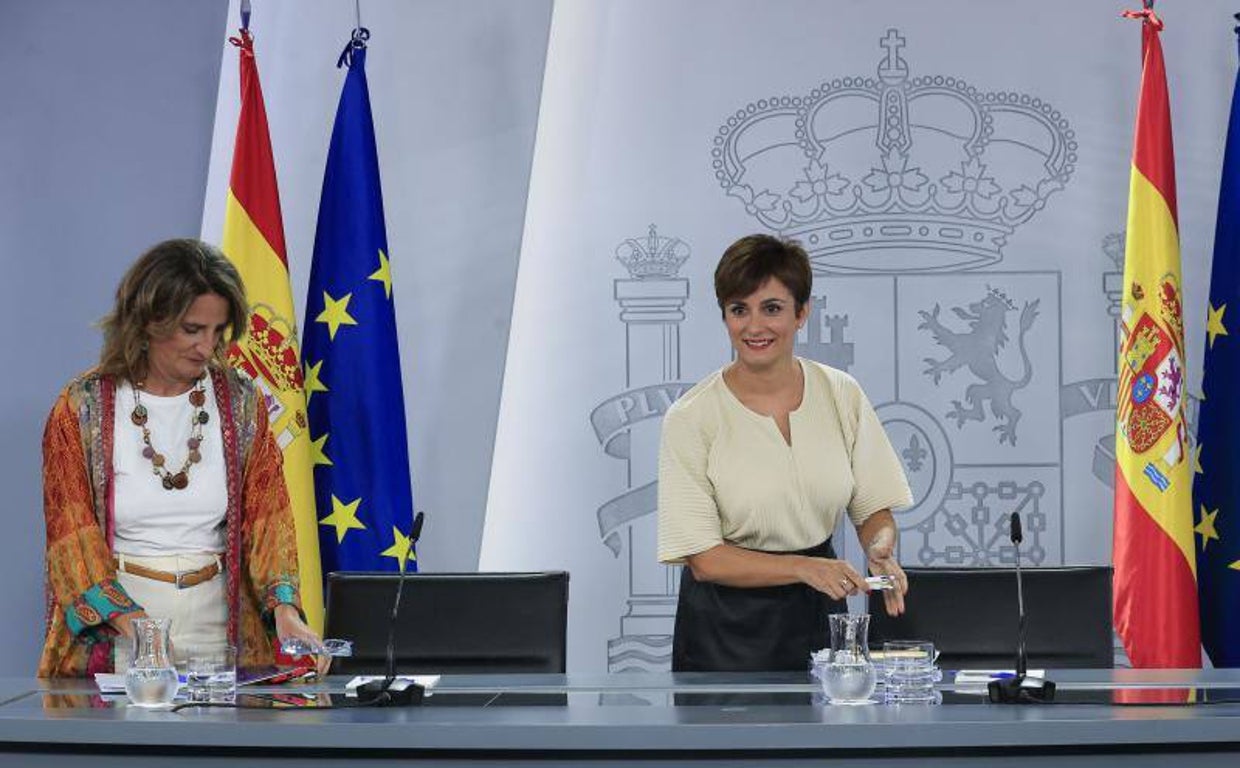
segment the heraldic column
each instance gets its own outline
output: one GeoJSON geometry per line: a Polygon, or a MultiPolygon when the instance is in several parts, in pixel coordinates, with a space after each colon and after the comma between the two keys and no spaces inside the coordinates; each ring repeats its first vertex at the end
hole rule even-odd
{"type": "Polygon", "coordinates": [[[657,552],[656,488],[661,418],[676,397],[688,387],[680,383],[680,324],[685,319],[684,306],[689,294],[689,280],[675,276],[690,252],[686,243],[674,238],[660,237],[652,224],[646,238],[625,241],[617,250],[617,256],[630,272],[630,278],[614,280],[614,293],[626,331],[626,399],[632,410],[628,419],[627,496],[630,501],[642,500],[641,505],[630,505],[632,515],[620,528],[628,592],[626,610],[620,621],[620,636],[608,642],[608,670],[641,669],[667,669],[670,662],[670,643],[674,622],[679,569],[658,563],[657,552]]]}

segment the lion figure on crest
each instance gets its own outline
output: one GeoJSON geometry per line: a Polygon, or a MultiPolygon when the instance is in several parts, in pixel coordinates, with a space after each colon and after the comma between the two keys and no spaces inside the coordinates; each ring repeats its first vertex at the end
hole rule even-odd
{"type": "Polygon", "coordinates": [[[951,353],[946,359],[923,358],[927,366],[924,372],[938,385],[942,376],[965,366],[982,382],[969,385],[965,391],[965,402],[953,400],[953,408],[945,415],[955,420],[958,428],[968,421],[984,421],[987,401],[994,417],[1001,422],[992,428],[999,436],[999,442],[1015,445],[1017,437],[1016,429],[1022,413],[1013,403],[1013,394],[1030,383],[1033,371],[1025,343],[1025,337],[1038,315],[1039,300],[1025,303],[1020,315],[1018,345],[1023,365],[1023,373],[1019,379],[1009,379],[999,367],[998,355],[1007,342],[1007,313],[1015,310],[1015,306],[1003,292],[990,287],[983,300],[968,304],[968,310],[953,306],[952,313],[968,323],[968,332],[955,332],[939,321],[940,307],[937,302],[932,311],[919,310],[923,322],[917,328],[930,331],[935,341],[951,353]]]}

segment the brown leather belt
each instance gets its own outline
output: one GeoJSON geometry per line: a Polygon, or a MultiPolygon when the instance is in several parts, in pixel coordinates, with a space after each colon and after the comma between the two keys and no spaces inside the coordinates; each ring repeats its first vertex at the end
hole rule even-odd
{"type": "Polygon", "coordinates": [[[190,571],[169,572],[145,567],[130,561],[120,562],[118,558],[114,558],[113,563],[116,568],[132,575],[173,584],[179,589],[190,588],[213,579],[220,571],[219,561],[213,562],[199,569],[190,571]]]}

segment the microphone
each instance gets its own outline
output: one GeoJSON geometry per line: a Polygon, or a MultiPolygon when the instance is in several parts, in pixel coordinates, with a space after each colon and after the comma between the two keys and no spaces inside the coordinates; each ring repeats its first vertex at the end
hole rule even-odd
{"type": "Polygon", "coordinates": [[[993,680],[988,683],[989,700],[993,703],[1041,703],[1053,701],[1056,683],[1039,677],[1031,677],[1027,675],[1026,615],[1023,597],[1023,584],[1020,563],[1020,544],[1024,541],[1020,513],[1013,511],[1010,518],[1010,539],[1015,549],[1015,569],[1017,586],[1018,632],[1015,674],[1012,678],[993,680]]]}
{"type": "Polygon", "coordinates": [[[1020,566],[1020,551],[1019,546],[1023,541],[1023,533],[1021,519],[1018,512],[1012,512],[1010,519],[1010,538],[1014,546],[1018,604],[1018,640],[1015,672],[1018,677],[1024,677],[1027,672],[1026,624],[1026,616],[1023,598],[1023,584],[1020,566]]]}
{"type": "MultiPolygon", "coordinates": [[[[358,687],[359,697],[368,694],[371,698],[363,703],[372,706],[398,706],[421,705],[425,691],[424,687],[412,680],[396,680],[396,635],[399,610],[407,569],[402,565],[398,585],[389,618],[389,628],[385,660],[385,679],[368,682],[358,687]]],[[[409,540],[409,549],[413,550],[421,534],[425,517],[424,513],[419,510],[414,517],[409,540]]]]}

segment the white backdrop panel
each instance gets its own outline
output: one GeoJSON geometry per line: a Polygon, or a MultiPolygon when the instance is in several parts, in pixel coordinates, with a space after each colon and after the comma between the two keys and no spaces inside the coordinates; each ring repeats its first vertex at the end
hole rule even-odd
{"type": "MultiPolygon", "coordinates": [[[[653,488],[660,416],[683,389],[730,358],[710,279],[720,252],[740,234],[761,230],[799,237],[814,259],[816,308],[798,350],[857,375],[878,408],[917,494],[916,506],[900,516],[902,560],[909,565],[999,565],[1012,559],[1000,533],[1008,511],[1025,515],[1029,556],[1037,564],[1108,563],[1115,328],[1112,311],[1120,271],[1140,42],[1139,24],[1118,18],[1124,3],[1051,0],[1034,5],[1003,2],[688,2],[559,0],[553,14],[480,561],[482,569],[564,568],[571,571],[570,670],[662,669],[668,662],[677,573],[655,562],[653,488]]],[[[1163,3],[1177,148],[1190,372],[1195,392],[1218,172],[1236,56],[1228,5],[1221,2],[1163,3]]]]}

